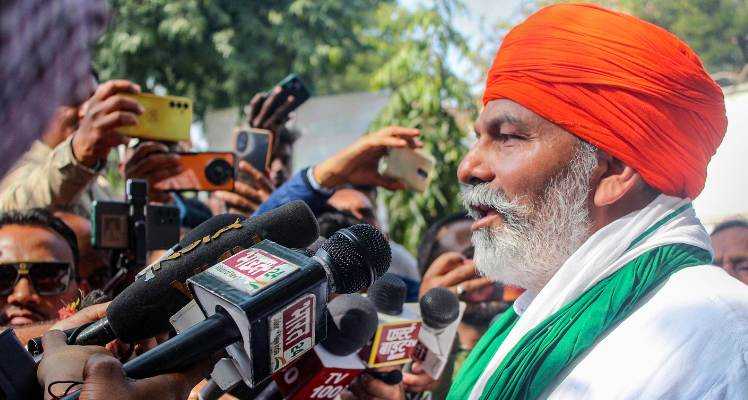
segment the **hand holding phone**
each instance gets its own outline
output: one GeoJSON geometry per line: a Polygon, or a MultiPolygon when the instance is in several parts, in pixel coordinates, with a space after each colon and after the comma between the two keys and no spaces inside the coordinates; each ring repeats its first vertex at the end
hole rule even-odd
{"type": "Polygon", "coordinates": [[[420,151],[408,148],[397,148],[390,149],[388,154],[381,159],[378,168],[379,172],[384,176],[395,179],[405,184],[407,188],[421,192],[425,191],[431,179],[435,162],[433,158],[430,154],[420,151]]]}
{"type": "MultiPolygon", "coordinates": [[[[254,128],[239,127],[234,129],[233,137],[234,149],[237,159],[246,161],[255,169],[263,173],[269,169],[271,159],[274,140],[274,133],[270,130],[254,128]]],[[[243,181],[249,181],[250,177],[240,171],[238,178],[243,181]]]]}
{"type": "Polygon", "coordinates": [[[234,154],[229,152],[207,152],[203,153],[178,153],[181,172],[176,175],[160,181],[154,184],[154,189],[162,191],[215,191],[222,190],[231,191],[234,187],[234,154]]]}
{"type": "Polygon", "coordinates": [[[162,96],[146,93],[138,93],[125,95],[137,101],[144,110],[139,117],[137,125],[122,128],[118,131],[127,136],[160,141],[169,141],[173,142],[190,140],[190,129],[193,113],[192,100],[186,97],[170,96],[162,96]]]}
{"type": "Polygon", "coordinates": [[[249,124],[251,127],[275,130],[280,125],[284,123],[287,119],[289,114],[310,98],[310,92],[296,74],[290,74],[282,80],[268,92],[256,94],[249,104],[245,109],[249,124]]]}

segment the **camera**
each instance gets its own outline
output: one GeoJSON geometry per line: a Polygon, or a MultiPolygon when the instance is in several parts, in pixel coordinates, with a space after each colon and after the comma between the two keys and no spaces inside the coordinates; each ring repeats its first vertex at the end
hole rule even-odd
{"type": "MultiPolygon", "coordinates": [[[[92,240],[93,248],[120,250],[136,250],[141,242],[145,251],[167,249],[179,241],[180,227],[179,209],[173,206],[147,204],[147,182],[140,180],[127,180],[127,201],[123,202],[109,201],[97,201],[93,202],[92,240]]],[[[222,171],[221,166],[216,168],[222,171]]]]}

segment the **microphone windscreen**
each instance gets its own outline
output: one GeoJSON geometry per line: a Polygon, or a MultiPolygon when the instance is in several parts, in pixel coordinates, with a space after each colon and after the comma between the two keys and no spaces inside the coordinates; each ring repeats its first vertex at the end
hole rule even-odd
{"type": "Polygon", "coordinates": [[[390,273],[385,273],[382,277],[372,284],[368,291],[368,295],[379,312],[390,315],[398,315],[402,313],[405,300],[407,293],[407,287],[403,280],[395,275],[390,273]]]}
{"type": "Polygon", "coordinates": [[[247,225],[261,227],[258,233],[262,238],[271,240],[286,247],[295,248],[303,248],[312,244],[319,236],[319,226],[313,212],[305,202],[300,200],[296,200],[245,221],[247,225]]]}
{"type": "Polygon", "coordinates": [[[434,287],[425,293],[419,301],[419,305],[422,319],[424,324],[429,327],[436,330],[440,330],[445,328],[456,320],[459,315],[459,301],[456,295],[446,288],[442,287],[434,287]]]}
{"type": "Polygon", "coordinates": [[[360,224],[337,231],[326,241],[322,245],[318,253],[325,252],[329,258],[330,269],[336,293],[353,293],[369,286],[389,268],[391,257],[391,252],[389,244],[385,237],[376,228],[366,224],[360,224]]]}
{"type": "Polygon", "coordinates": [[[359,350],[373,337],[378,325],[378,317],[375,307],[369,299],[356,294],[343,294],[330,301],[327,306],[329,313],[327,338],[322,342],[322,346],[333,355],[346,356],[359,350]]]}
{"type": "Polygon", "coordinates": [[[237,221],[243,221],[247,218],[241,214],[231,213],[224,213],[212,217],[186,233],[184,237],[178,242],[177,250],[184,248],[197,240],[207,235],[211,235],[220,229],[237,221]]]}
{"type": "MultiPolygon", "coordinates": [[[[189,278],[215,264],[222,256],[236,248],[249,248],[261,239],[269,239],[288,247],[304,247],[316,240],[318,229],[315,217],[307,205],[301,201],[290,203],[270,211],[260,216],[240,221],[221,216],[217,216],[203,223],[217,228],[213,232],[201,236],[193,235],[196,239],[157,264],[150,267],[150,271],[137,279],[117,296],[108,307],[107,316],[110,325],[119,338],[126,342],[132,342],[148,338],[170,329],[169,318],[189,301],[184,283],[189,278]],[[223,224],[210,222],[216,218],[228,223],[223,224]]],[[[203,232],[211,232],[206,228],[203,232]]]]}

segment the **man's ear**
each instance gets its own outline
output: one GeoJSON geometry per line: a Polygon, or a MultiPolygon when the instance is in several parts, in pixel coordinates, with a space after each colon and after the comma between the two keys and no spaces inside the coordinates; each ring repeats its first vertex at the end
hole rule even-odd
{"type": "Polygon", "coordinates": [[[601,168],[600,177],[594,190],[593,202],[596,207],[604,207],[609,206],[615,203],[635,188],[645,184],[638,172],[616,159],[608,156],[609,157],[598,157],[598,168],[601,168]]]}

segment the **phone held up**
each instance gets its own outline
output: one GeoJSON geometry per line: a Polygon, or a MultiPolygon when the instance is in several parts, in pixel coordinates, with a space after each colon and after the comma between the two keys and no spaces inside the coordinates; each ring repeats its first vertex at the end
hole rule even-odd
{"type": "Polygon", "coordinates": [[[234,189],[235,172],[234,174],[235,157],[232,152],[205,152],[199,153],[179,152],[179,162],[183,171],[176,175],[158,182],[154,184],[154,189],[162,191],[216,191],[221,190],[230,191],[234,189]]]}
{"type": "Polygon", "coordinates": [[[126,136],[150,140],[176,142],[190,140],[190,127],[192,122],[193,112],[192,100],[186,97],[170,96],[161,96],[148,93],[139,93],[125,96],[133,98],[146,110],[139,116],[137,125],[121,128],[120,132],[126,136]]]}
{"type": "Polygon", "coordinates": [[[397,148],[389,151],[380,161],[378,167],[378,171],[381,175],[392,178],[404,183],[408,189],[424,192],[428,186],[433,175],[433,171],[435,163],[433,156],[423,151],[406,148],[397,148]]]}

